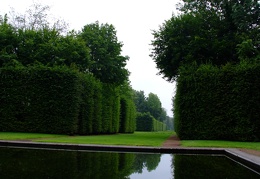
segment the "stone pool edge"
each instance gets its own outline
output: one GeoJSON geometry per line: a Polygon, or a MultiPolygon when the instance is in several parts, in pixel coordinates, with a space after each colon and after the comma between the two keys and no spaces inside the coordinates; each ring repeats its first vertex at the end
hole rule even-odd
{"type": "Polygon", "coordinates": [[[157,153],[161,153],[188,154],[199,154],[220,155],[224,155],[250,168],[259,173],[260,173],[260,157],[248,154],[237,149],[227,148],[205,148],[183,147],[154,147],[132,146],[128,146],[106,145],[102,145],[80,144],[54,143],[37,142],[27,141],[18,141],[0,140],[0,147],[28,148],[43,149],[69,150],[86,151],[98,151],[131,152],[157,153]]]}

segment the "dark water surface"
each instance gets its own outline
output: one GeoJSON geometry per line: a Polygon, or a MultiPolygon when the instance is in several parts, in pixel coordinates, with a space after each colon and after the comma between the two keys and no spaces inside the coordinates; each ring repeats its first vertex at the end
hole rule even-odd
{"type": "Polygon", "coordinates": [[[132,153],[126,153],[79,151],[50,150],[30,149],[4,148],[0,148],[0,179],[31,179],[48,179],[46,178],[55,179],[108,179],[158,179],[174,179],[198,178],[202,179],[215,178],[234,178],[238,179],[242,178],[249,179],[260,178],[260,175],[223,156],[195,155],[156,154],[132,153]]]}

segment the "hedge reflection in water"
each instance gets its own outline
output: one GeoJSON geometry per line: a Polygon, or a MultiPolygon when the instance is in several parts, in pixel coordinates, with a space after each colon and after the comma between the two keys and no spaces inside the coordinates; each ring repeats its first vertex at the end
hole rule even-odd
{"type": "Polygon", "coordinates": [[[151,155],[128,153],[122,153],[88,152],[53,150],[18,149],[10,148],[0,148],[0,178],[89,178],[102,179],[106,178],[111,179],[118,178],[126,178],[133,173],[142,173],[142,169],[146,167],[150,170],[155,170],[160,161],[161,154],[149,154],[151,155]]]}
{"type": "Polygon", "coordinates": [[[45,178],[84,178],[99,179],[103,178],[112,179],[137,178],[146,178],[144,174],[152,172],[156,173],[159,168],[170,168],[170,172],[163,174],[164,170],[160,172],[160,178],[169,177],[178,179],[183,178],[208,178],[212,176],[212,178],[243,178],[244,175],[247,178],[258,178],[260,176],[224,157],[199,156],[193,155],[174,155],[166,154],[168,158],[168,162],[161,162],[161,154],[122,153],[106,152],[93,152],[87,151],[83,152],[77,151],[49,150],[27,149],[0,148],[0,178],[8,179],[9,178],[45,178]]]}

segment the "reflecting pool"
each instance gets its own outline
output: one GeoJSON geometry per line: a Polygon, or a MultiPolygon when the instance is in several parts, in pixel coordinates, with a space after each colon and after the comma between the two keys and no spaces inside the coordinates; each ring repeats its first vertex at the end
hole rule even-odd
{"type": "Polygon", "coordinates": [[[153,179],[157,178],[162,179],[202,178],[252,178],[250,179],[260,178],[260,175],[233,161],[224,156],[196,155],[157,154],[104,152],[82,151],[48,150],[12,148],[0,148],[0,178],[9,179],[9,178],[20,179],[31,178],[44,179],[48,178],[53,179],[60,178],[64,179],[68,178],[85,179],[134,179],[145,178],[153,179]]]}

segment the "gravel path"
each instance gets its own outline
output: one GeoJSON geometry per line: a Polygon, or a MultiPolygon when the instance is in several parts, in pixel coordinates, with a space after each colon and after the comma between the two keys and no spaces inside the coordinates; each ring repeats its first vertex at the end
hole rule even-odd
{"type": "Polygon", "coordinates": [[[172,136],[170,137],[163,143],[162,147],[180,147],[180,139],[176,136],[172,136]]]}

